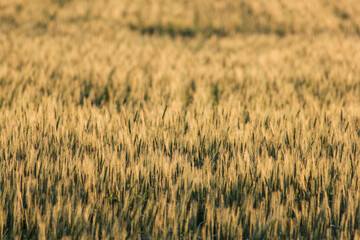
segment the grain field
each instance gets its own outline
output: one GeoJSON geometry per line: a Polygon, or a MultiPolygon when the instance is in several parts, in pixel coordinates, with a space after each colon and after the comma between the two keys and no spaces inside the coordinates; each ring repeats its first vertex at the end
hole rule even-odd
{"type": "Polygon", "coordinates": [[[351,239],[360,239],[360,6],[357,0],[306,0],[302,1],[262,0],[193,0],[123,0],[0,0],[0,239],[351,239]]]}

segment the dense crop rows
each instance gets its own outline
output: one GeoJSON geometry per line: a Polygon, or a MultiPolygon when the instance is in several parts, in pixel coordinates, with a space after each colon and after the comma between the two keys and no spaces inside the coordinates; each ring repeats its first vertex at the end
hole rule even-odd
{"type": "Polygon", "coordinates": [[[360,152],[360,10],[355,1],[303,1],[297,4],[293,1],[179,1],[96,1],[42,0],[9,2],[0,0],[0,239],[110,238],[115,239],[285,239],[360,238],[360,152]]]}

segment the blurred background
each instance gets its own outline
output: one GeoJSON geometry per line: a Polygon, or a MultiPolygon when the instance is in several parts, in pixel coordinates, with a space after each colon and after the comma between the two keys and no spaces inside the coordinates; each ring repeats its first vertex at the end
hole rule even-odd
{"type": "Polygon", "coordinates": [[[345,0],[341,1],[331,0],[307,0],[301,1],[267,0],[248,1],[244,0],[235,1],[229,0],[220,1],[210,0],[196,0],[192,1],[186,0],[177,1],[167,0],[126,0],[122,1],[110,0],[99,1],[93,0],[36,0],[28,1],[16,0],[12,1],[0,0],[0,28],[3,33],[19,30],[28,31],[32,34],[40,34],[48,31],[54,34],[61,33],[61,29],[65,24],[70,27],[81,26],[87,30],[98,32],[109,28],[114,32],[124,28],[146,34],[167,34],[173,36],[177,35],[190,37],[200,34],[225,36],[230,34],[241,33],[251,34],[256,33],[284,36],[291,34],[317,34],[325,32],[336,34],[340,33],[349,34],[360,34],[360,7],[357,0],[345,0]]]}

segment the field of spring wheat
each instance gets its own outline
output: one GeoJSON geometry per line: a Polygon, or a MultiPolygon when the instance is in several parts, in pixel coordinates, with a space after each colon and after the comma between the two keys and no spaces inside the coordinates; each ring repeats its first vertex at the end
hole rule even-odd
{"type": "Polygon", "coordinates": [[[278,239],[358,239],[360,234],[360,6],[357,0],[306,0],[302,1],[264,0],[193,0],[123,0],[0,0],[0,239],[278,239]]]}

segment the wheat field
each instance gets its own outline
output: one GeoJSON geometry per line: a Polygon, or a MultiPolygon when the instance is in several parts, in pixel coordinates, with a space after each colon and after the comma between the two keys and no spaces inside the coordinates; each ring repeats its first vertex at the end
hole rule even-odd
{"type": "Polygon", "coordinates": [[[0,0],[0,239],[360,239],[360,5],[357,0],[306,0],[302,1],[264,0],[193,0],[121,0],[0,0]]]}

